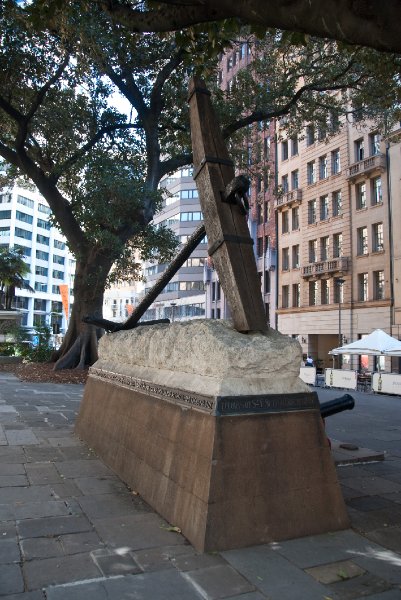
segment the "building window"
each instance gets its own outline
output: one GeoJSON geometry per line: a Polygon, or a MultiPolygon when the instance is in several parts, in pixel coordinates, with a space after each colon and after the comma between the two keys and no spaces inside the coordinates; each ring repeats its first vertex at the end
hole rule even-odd
{"type": "Polygon", "coordinates": [[[382,204],[382,189],[381,176],[374,178],[371,181],[371,201],[372,205],[382,204]]]}
{"type": "Polygon", "coordinates": [[[341,169],[340,156],[340,151],[341,150],[337,149],[331,152],[331,169],[332,175],[334,175],[340,173],[341,169]]]}
{"type": "Polygon", "coordinates": [[[288,285],[284,285],[283,287],[282,285],[282,308],[288,308],[289,306],[289,287],[288,285]]]}
{"type": "Polygon", "coordinates": [[[282,251],[282,270],[284,271],[288,271],[289,269],[289,248],[283,248],[282,251]]]}
{"type": "Polygon", "coordinates": [[[46,220],[40,219],[38,217],[37,222],[37,226],[44,229],[49,230],[51,229],[51,226],[49,221],[44,221],[46,220]]]}
{"type": "Polygon", "coordinates": [[[288,175],[284,175],[286,176],[282,176],[282,191],[284,194],[288,193],[289,189],[288,179],[288,175]]]}
{"type": "Polygon", "coordinates": [[[370,148],[371,156],[379,155],[380,153],[380,146],[381,138],[379,134],[377,133],[373,133],[369,135],[370,144],[370,148]]]}
{"type": "Polygon", "coordinates": [[[361,256],[362,255],[367,255],[368,253],[368,236],[367,227],[361,227],[357,229],[357,255],[361,256]]]}
{"type": "Polygon", "coordinates": [[[288,233],[289,231],[289,211],[286,211],[282,212],[282,233],[288,233]]]}
{"type": "Polygon", "coordinates": [[[23,196],[19,195],[17,197],[17,202],[29,208],[33,208],[34,206],[34,201],[23,196]]]}
{"type": "Polygon", "coordinates": [[[377,300],[383,300],[384,298],[384,271],[374,271],[373,274],[374,295],[374,299],[377,300]]]}
{"type": "Polygon", "coordinates": [[[20,249],[25,257],[30,257],[32,249],[28,247],[23,246],[18,244],[15,244],[14,247],[16,249],[20,249]]]}
{"type": "Polygon", "coordinates": [[[269,201],[267,201],[264,206],[264,222],[268,222],[270,220],[271,216],[271,205],[269,201]]]}
{"type": "Polygon", "coordinates": [[[343,240],[342,233],[338,233],[333,235],[333,258],[338,258],[342,256],[342,252],[343,240]]]}
{"type": "Polygon", "coordinates": [[[41,234],[37,234],[36,239],[37,243],[38,243],[49,246],[50,241],[48,237],[41,234]]]}
{"type": "Polygon", "coordinates": [[[315,161],[312,161],[307,163],[307,181],[308,185],[310,185],[316,183],[316,170],[315,161]]]}
{"type": "Polygon", "coordinates": [[[294,207],[291,212],[292,214],[292,230],[298,230],[299,228],[299,207],[294,207]]]}
{"type": "Polygon", "coordinates": [[[198,190],[196,189],[188,189],[184,190],[181,190],[180,195],[181,199],[197,199],[198,197],[198,190]]]}
{"type": "Polygon", "coordinates": [[[35,282],[34,287],[35,290],[41,292],[47,292],[47,283],[35,282]]]}
{"type": "MultiPolygon", "coordinates": [[[[10,228],[8,227],[0,227],[0,237],[9,237],[10,235],[10,228]]],[[[8,244],[5,245],[8,247],[8,244]]]]}
{"type": "Polygon", "coordinates": [[[63,280],[64,278],[64,272],[59,270],[53,270],[52,273],[52,277],[56,279],[60,279],[63,280]]]}
{"type": "Polygon", "coordinates": [[[58,240],[54,240],[54,247],[58,249],[63,250],[65,249],[65,243],[58,240]]]}
{"type": "Polygon", "coordinates": [[[295,307],[300,307],[300,283],[297,283],[292,285],[292,306],[295,307]]]}
{"type": "Polygon", "coordinates": [[[319,158],[319,178],[322,179],[326,179],[328,176],[328,162],[327,155],[326,155],[319,158]]]}
{"type": "Polygon", "coordinates": [[[36,265],[35,270],[35,275],[46,277],[48,276],[48,269],[42,266],[36,265]]]}
{"type": "Polygon", "coordinates": [[[326,305],[330,303],[330,293],[329,280],[323,279],[321,281],[321,303],[322,305],[326,305]]]}
{"type": "Polygon", "coordinates": [[[40,260],[47,261],[49,260],[49,253],[40,250],[36,250],[36,258],[40,260]]]}
{"type": "Polygon", "coordinates": [[[64,257],[59,255],[53,255],[53,263],[60,264],[60,265],[64,265],[65,261],[64,257]]]}
{"type": "Polygon", "coordinates": [[[257,206],[257,221],[259,225],[263,223],[263,207],[262,205],[258,203],[257,206]]]}
{"type": "Polygon", "coordinates": [[[332,133],[335,133],[339,131],[340,126],[340,122],[339,117],[337,113],[331,112],[330,115],[329,121],[330,125],[330,129],[332,133]]]}
{"type": "Polygon", "coordinates": [[[335,279],[335,283],[333,288],[334,296],[334,303],[339,303],[344,301],[344,285],[343,283],[339,283],[338,279],[335,279]]]}
{"type": "Polygon", "coordinates": [[[313,125],[308,125],[306,128],[306,144],[307,146],[311,146],[315,141],[315,129],[313,125]]]}
{"type": "Polygon", "coordinates": [[[15,227],[15,236],[25,239],[30,240],[32,240],[32,232],[30,232],[26,230],[21,228],[15,227]]]}
{"type": "Polygon", "coordinates": [[[329,217],[329,197],[330,196],[327,195],[320,197],[320,220],[327,220],[329,217]]]}
{"type": "Polygon", "coordinates": [[[299,188],[299,172],[298,170],[294,170],[291,174],[291,182],[292,190],[295,190],[299,188]]]}
{"type": "Polygon", "coordinates": [[[329,259],[329,236],[325,236],[320,239],[321,260],[321,261],[325,261],[329,259]]]}
{"type": "Polygon", "coordinates": [[[317,260],[317,240],[310,240],[308,245],[309,253],[309,263],[315,263],[317,260]]]}
{"type": "Polygon", "coordinates": [[[291,156],[294,156],[298,154],[298,138],[295,136],[290,139],[291,145],[291,156]]]}
{"type": "Polygon", "coordinates": [[[47,301],[43,299],[34,299],[34,309],[35,311],[39,311],[46,312],[46,305],[47,301]]]}
{"type": "Polygon", "coordinates": [[[327,135],[327,125],[325,124],[321,124],[318,129],[318,141],[321,142],[325,140],[327,135]]]}
{"type": "Polygon", "coordinates": [[[300,249],[299,245],[294,245],[292,248],[292,268],[299,268],[300,266],[300,249]]]}
{"type": "Polygon", "coordinates": [[[317,304],[317,292],[318,290],[317,285],[318,285],[317,281],[310,281],[309,284],[309,306],[313,306],[317,304]]]}
{"type": "Polygon", "coordinates": [[[257,240],[257,254],[258,258],[262,257],[263,255],[263,239],[262,237],[258,237],[257,240]]]}
{"type": "Polygon", "coordinates": [[[358,300],[361,301],[367,301],[368,299],[368,274],[366,273],[362,273],[358,274],[358,300]]]}
{"type": "Polygon", "coordinates": [[[202,212],[183,212],[181,213],[180,214],[180,221],[198,221],[203,219],[203,215],[202,212]]]}
{"type": "Polygon", "coordinates": [[[355,161],[358,162],[364,160],[364,143],[363,139],[358,139],[360,140],[355,141],[354,145],[355,151],[355,161]]]}
{"type": "Polygon", "coordinates": [[[364,181],[363,183],[357,184],[355,190],[356,188],[356,209],[359,210],[366,208],[366,184],[364,181]]]}
{"type": "Polygon", "coordinates": [[[31,215],[29,215],[20,211],[16,211],[16,219],[23,222],[30,224],[34,223],[33,222],[33,216],[31,215]]]}
{"type": "Polygon", "coordinates": [[[312,224],[316,223],[316,199],[315,199],[308,201],[308,224],[312,224]]]}
{"type": "MultiPolygon", "coordinates": [[[[0,211],[0,220],[10,220],[11,218],[11,210],[4,210],[0,211]]],[[[18,212],[20,211],[17,211],[17,216],[18,214],[18,212]]],[[[19,213],[19,214],[23,214],[24,213],[19,213]]],[[[27,214],[26,216],[28,216],[27,214]]],[[[16,217],[18,218],[18,216],[16,217]]],[[[21,218],[20,220],[22,220],[21,218]]],[[[32,220],[32,217],[31,218],[32,220]]]]}
{"type": "Polygon", "coordinates": [[[375,252],[379,252],[383,251],[384,247],[383,240],[383,223],[377,223],[372,225],[372,251],[375,252]]]}
{"type": "Polygon", "coordinates": [[[270,274],[270,273],[267,269],[265,272],[265,282],[264,289],[265,293],[270,293],[271,289],[270,274]]]}
{"type": "Polygon", "coordinates": [[[281,143],[282,157],[282,161],[288,160],[288,155],[289,157],[288,150],[288,141],[286,140],[281,143]]]}
{"type": "Polygon", "coordinates": [[[342,214],[342,200],[341,191],[336,191],[332,193],[332,213],[333,217],[338,216],[342,214]]]}

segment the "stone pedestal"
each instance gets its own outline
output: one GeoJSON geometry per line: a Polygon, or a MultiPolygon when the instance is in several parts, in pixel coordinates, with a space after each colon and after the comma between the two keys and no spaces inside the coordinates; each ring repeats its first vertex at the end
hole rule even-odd
{"type": "Polygon", "coordinates": [[[91,369],[75,430],[123,480],[134,489],[157,511],[172,524],[181,528],[182,532],[199,551],[222,550],[298,537],[346,528],[349,523],[321,420],[317,396],[298,378],[301,350],[298,343],[275,332],[240,335],[225,321],[192,321],[134,329],[105,336],[100,342],[99,360],[91,369]]]}

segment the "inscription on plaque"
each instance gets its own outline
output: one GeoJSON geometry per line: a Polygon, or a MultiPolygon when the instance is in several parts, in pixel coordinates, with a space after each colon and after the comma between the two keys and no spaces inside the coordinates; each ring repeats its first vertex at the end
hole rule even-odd
{"type": "Polygon", "coordinates": [[[205,411],[214,416],[231,416],[245,414],[282,413],[293,411],[311,410],[320,408],[317,393],[303,393],[267,395],[209,397],[193,393],[187,393],[177,389],[153,383],[131,376],[91,367],[90,372],[91,376],[121,385],[156,398],[179,404],[189,408],[205,411]]]}
{"type": "Polygon", "coordinates": [[[216,415],[231,415],[249,413],[270,413],[295,411],[317,409],[319,405],[318,399],[316,393],[298,393],[294,394],[264,395],[229,397],[222,397],[217,399],[217,406],[216,415]]]}

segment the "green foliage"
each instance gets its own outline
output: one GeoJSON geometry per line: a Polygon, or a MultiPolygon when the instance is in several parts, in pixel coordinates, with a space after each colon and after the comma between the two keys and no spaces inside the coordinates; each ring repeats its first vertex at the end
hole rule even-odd
{"type": "Polygon", "coordinates": [[[23,258],[24,254],[22,250],[18,248],[9,248],[0,247],[0,306],[3,306],[5,310],[11,310],[13,301],[15,297],[15,288],[24,289],[33,292],[34,290],[25,282],[24,278],[30,271],[29,267],[25,262],[23,258]]]}
{"type": "Polygon", "coordinates": [[[34,328],[33,333],[29,335],[24,327],[16,327],[14,334],[15,344],[15,354],[22,357],[26,362],[48,362],[54,350],[51,340],[51,328],[47,325],[42,325],[34,328]],[[34,335],[37,341],[36,346],[31,342],[34,335]]]}
{"type": "Polygon", "coordinates": [[[14,343],[10,342],[1,342],[0,345],[0,356],[14,356],[16,351],[16,348],[14,343]]]}

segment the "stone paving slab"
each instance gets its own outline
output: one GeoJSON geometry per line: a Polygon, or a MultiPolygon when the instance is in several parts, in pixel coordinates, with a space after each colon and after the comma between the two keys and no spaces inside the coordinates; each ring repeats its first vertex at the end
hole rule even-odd
{"type": "Polygon", "coordinates": [[[233,596],[255,591],[255,586],[251,583],[241,574],[237,572],[231,565],[220,564],[213,566],[184,572],[183,575],[201,594],[205,598],[212,600],[223,598],[229,595],[233,596]]]}
{"type": "Polygon", "coordinates": [[[363,575],[365,571],[353,562],[349,560],[347,561],[341,561],[310,568],[304,570],[310,575],[319,582],[325,584],[330,584],[342,581],[363,575]]]}
{"type": "Polygon", "coordinates": [[[11,446],[18,446],[35,445],[39,444],[39,441],[35,435],[30,429],[24,429],[20,430],[16,429],[14,430],[8,430],[5,432],[8,444],[11,446]]]}
{"type": "Polygon", "coordinates": [[[6,445],[0,445],[0,481],[5,485],[0,490],[0,600],[160,600],[270,600],[352,600],[365,597],[371,600],[393,600],[401,598],[400,516],[401,512],[401,448],[394,450],[398,439],[401,404],[395,418],[391,405],[380,404],[380,412],[375,413],[376,405],[360,421],[335,415],[329,424],[339,422],[341,431],[348,432],[347,440],[365,448],[371,438],[373,451],[380,452],[391,448],[384,461],[339,467],[338,472],[353,524],[365,534],[349,530],[216,554],[198,554],[181,535],[168,531],[168,524],[138,496],[133,494],[72,432],[82,393],[82,386],[42,384],[25,384],[12,377],[5,379],[0,375],[3,402],[0,414],[6,445]],[[6,434],[23,436],[24,430],[32,433],[39,443],[33,445],[10,445],[6,434]],[[311,575],[332,569],[334,580],[324,583],[311,575]],[[354,565],[345,579],[341,565],[354,565]]]}
{"type": "Polygon", "coordinates": [[[20,566],[15,564],[5,564],[1,566],[0,589],[0,596],[9,594],[13,594],[20,593],[24,591],[24,582],[20,566]]]}
{"type": "Polygon", "coordinates": [[[93,523],[95,529],[101,538],[108,544],[113,547],[128,547],[134,550],[138,550],[160,546],[177,545],[186,544],[184,537],[174,532],[168,531],[168,525],[161,517],[154,513],[139,513],[128,516],[94,520],[93,523]]]}
{"type": "Polygon", "coordinates": [[[267,595],[270,600],[293,600],[297,598],[308,598],[308,600],[321,600],[327,595],[327,588],[316,581],[310,576],[268,546],[261,546],[221,553],[230,564],[235,569],[261,592],[267,595]]]}
{"type": "Polygon", "coordinates": [[[111,578],[105,580],[95,581],[73,586],[60,586],[45,588],[47,600],[135,600],[190,600],[205,599],[178,571],[163,571],[159,573],[150,573],[111,578]]]}
{"type": "Polygon", "coordinates": [[[45,597],[44,592],[38,590],[36,591],[30,592],[26,592],[19,594],[15,594],[4,596],[1,597],[2,600],[46,600],[45,597]]]}
{"type": "Polygon", "coordinates": [[[58,471],[55,465],[51,463],[46,462],[32,463],[26,465],[26,471],[30,484],[37,485],[59,483],[63,483],[63,478],[58,471]]]}
{"type": "Polygon", "coordinates": [[[92,524],[89,521],[85,516],[62,516],[58,517],[51,517],[35,519],[29,519],[18,521],[17,522],[18,533],[21,539],[27,538],[49,536],[54,536],[71,533],[75,533],[89,531],[93,530],[92,524]]]}
{"type": "Polygon", "coordinates": [[[100,571],[89,555],[85,553],[71,556],[67,556],[29,561],[24,563],[23,567],[24,579],[28,590],[37,590],[49,585],[85,580],[95,578],[101,575],[100,571]]]}

